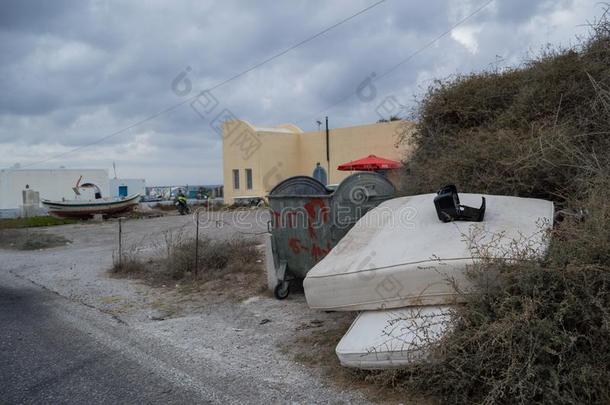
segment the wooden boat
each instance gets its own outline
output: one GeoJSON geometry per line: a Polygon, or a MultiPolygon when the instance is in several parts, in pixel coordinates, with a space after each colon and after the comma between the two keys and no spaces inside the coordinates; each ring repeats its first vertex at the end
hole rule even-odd
{"type": "Polygon", "coordinates": [[[131,211],[138,205],[140,194],[134,194],[123,198],[102,198],[91,200],[71,200],[59,201],[41,200],[42,204],[47,208],[50,214],[59,217],[82,218],[89,218],[97,214],[108,216],[114,215],[131,211]]]}
{"type": "Polygon", "coordinates": [[[52,201],[44,199],[40,202],[48,209],[49,214],[60,217],[79,218],[85,219],[97,215],[110,216],[131,211],[139,204],[140,194],[135,194],[120,198],[103,198],[100,189],[96,184],[90,183],[85,183],[81,184],[82,176],[80,176],[73,190],[77,198],[73,200],[52,201]],[[95,199],[79,199],[82,189],[93,189],[95,199]]]}

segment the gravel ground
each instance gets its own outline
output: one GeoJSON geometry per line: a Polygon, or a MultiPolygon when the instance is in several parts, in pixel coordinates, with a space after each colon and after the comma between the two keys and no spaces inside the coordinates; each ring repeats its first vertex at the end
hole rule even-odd
{"type": "MultiPolygon", "coordinates": [[[[109,329],[93,325],[86,318],[67,314],[75,325],[106,344],[130,347],[137,342],[137,349],[129,355],[153,367],[158,363],[191,386],[198,387],[203,398],[217,402],[231,402],[368,403],[364,392],[346,388],[345,384],[335,384],[327,379],[322,371],[297,363],[285,347],[301,331],[310,327],[329,328],[345,322],[345,314],[330,314],[309,310],[302,294],[293,294],[285,301],[277,301],[266,293],[239,302],[219,292],[217,296],[205,297],[181,294],[171,287],[153,288],[137,281],[108,277],[107,270],[112,266],[112,257],[118,243],[118,221],[58,226],[42,230],[63,236],[73,242],[64,246],[30,252],[0,250],[0,276],[24,283],[29,283],[56,293],[83,311],[93,313],[121,327],[109,329]]],[[[168,216],[157,218],[123,221],[124,247],[136,247],[139,255],[152,255],[163,247],[164,234],[169,230],[192,234],[195,226],[192,216],[168,216]]],[[[201,233],[214,238],[230,238],[236,235],[261,239],[261,233],[265,231],[268,218],[266,210],[249,210],[235,213],[214,214],[212,218],[203,217],[201,233]]],[[[337,358],[329,358],[328,362],[337,363],[337,358]]]]}

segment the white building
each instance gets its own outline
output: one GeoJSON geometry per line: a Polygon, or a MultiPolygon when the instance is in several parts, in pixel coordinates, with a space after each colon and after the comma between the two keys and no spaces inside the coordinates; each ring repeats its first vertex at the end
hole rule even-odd
{"type": "MultiPolygon", "coordinates": [[[[6,169],[0,171],[0,217],[14,217],[19,215],[23,201],[23,190],[28,189],[39,192],[40,199],[59,200],[76,198],[73,190],[78,180],[82,177],[80,184],[93,183],[99,187],[103,197],[109,197],[109,180],[107,171],[102,169],[6,169]]],[[[91,198],[91,196],[84,194],[79,198],[91,198]]]]}
{"type": "Polygon", "coordinates": [[[114,178],[109,180],[110,190],[110,197],[124,197],[138,193],[141,196],[145,196],[146,188],[145,179],[126,179],[114,178]]]}

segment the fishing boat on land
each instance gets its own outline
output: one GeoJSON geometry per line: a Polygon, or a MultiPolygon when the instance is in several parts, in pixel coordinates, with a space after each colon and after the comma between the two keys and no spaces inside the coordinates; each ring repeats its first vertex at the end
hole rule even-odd
{"type": "Polygon", "coordinates": [[[96,215],[110,216],[131,211],[139,204],[140,194],[133,194],[125,197],[113,198],[103,198],[99,187],[92,183],[88,183],[80,184],[81,176],[73,189],[77,198],[70,200],[53,201],[44,199],[40,202],[48,209],[49,214],[60,217],[79,218],[90,218],[96,215]],[[81,194],[80,190],[89,188],[94,190],[94,199],[80,199],[81,194]]]}
{"type": "Polygon", "coordinates": [[[42,200],[42,204],[46,207],[51,215],[62,217],[81,218],[89,218],[97,214],[108,216],[131,211],[138,205],[140,194],[134,194],[123,198],[102,198],[94,200],[74,200],[58,201],[42,200]]]}

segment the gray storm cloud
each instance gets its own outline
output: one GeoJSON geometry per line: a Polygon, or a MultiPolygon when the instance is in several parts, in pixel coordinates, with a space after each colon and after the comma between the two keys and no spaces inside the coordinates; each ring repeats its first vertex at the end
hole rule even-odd
{"type": "MultiPolygon", "coordinates": [[[[369,1],[256,2],[148,1],[125,2],[99,0],[91,1],[4,1],[0,15],[0,84],[0,167],[37,162],[92,142],[143,119],[232,76],[373,3],[369,1]],[[172,91],[172,81],[186,69],[192,89],[188,96],[172,91]]],[[[433,79],[488,68],[494,63],[513,64],[549,43],[569,45],[576,35],[586,32],[585,23],[599,13],[601,7],[592,1],[519,1],[495,0],[484,10],[376,84],[377,97],[367,102],[353,96],[325,111],[326,107],[354,93],[363,80],[373,72],[378,74],[413,53],[485,2],[480,0],[408,1],[390,0],[277,59],[213,91],[220,105],[240,117],[259,124],[296,123],[306,130],[315,129],[315,120],[329,114],[332,126],[353,125],[376,121],[375,107],[389,94],[409,104],[433,79]]],[[[115,160],[123,176],[145,177],[150,184],[177,183],[216,183],[221,181],[221,145],[219,136],[187,104],[97,144],[44,163],[37,167],[82,166],[109,168],[115,160]]]]}

